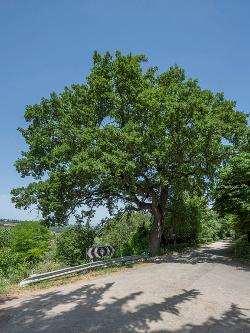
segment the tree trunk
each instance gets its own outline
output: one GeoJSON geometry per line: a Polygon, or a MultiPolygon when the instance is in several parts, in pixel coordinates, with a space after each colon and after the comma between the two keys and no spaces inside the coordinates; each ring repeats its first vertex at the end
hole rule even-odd
{"type": "Polygon", "coordinates": [[[247,241],[250,242],[250,231],[248,231],[247,234],[247,241]]]}
{"type": "Polygon", "coordinates": [[[150,256],[155,256],[160,254],[160,249],[161,239],[163,231],[163,224],[164,220],[159,208],[154,207],[152,212],[153,214],[154,219],[153,224],[151,231],[150,240],[150,247],[149,245],[150,251],[150,256]]]}

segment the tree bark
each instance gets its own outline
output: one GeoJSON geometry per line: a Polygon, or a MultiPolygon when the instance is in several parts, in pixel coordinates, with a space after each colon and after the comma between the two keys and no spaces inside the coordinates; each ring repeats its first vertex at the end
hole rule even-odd
{"type": "Polygon", "coordinates": [[[150,241],[150,247],[149,245],[150,252],[150,256],[155,256],[160,254],[160,249],[161,239],[163,231],[163,227],[164,219],[160,209],[159,208],[155,206],[152,210],[153,218],[154,216],[153,225],[151,230],[150,241]]]}

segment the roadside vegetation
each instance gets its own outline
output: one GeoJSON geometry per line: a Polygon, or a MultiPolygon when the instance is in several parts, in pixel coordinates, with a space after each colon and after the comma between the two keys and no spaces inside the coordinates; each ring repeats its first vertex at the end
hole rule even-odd
{"type": "MultiPolygon", "coordinates": [[[[103,219],[99,225],[93,228],[88,225],[72,225],[62,228],[59,233],[55,233],[42,222],[24,222],[14,227],[0,227],[0,294],[5,294],[12,291],[18,290],[17,284],[23,279],[29,276],[30,274],[41,273],[79,264],[86,262],[86,249],[94,244],[99,245],[106,245],[111,244],[116,248],[115,257],[148,253],[150,252],[148,247],[152,223],[152,219],[150,215],[146,213],[136,212],[128,212],[130,213],[118,214],[111,218],[103,219]]],[[[179,219],[174,221],[166,221],[165,226],[165,236],[161,246],[161,254],[185,251],[183,250],[191,249],[201,244],[213,241],[234,235],[230,224],[211,209],[205,208],[204,204],[198,205],[196,200],[196,210],[200,212],[196,216],[195,229],[193,223],[193,210],[188,206],[184,215],[181,215],[179,219]],[[175,241],[169,236],[169,231],[173,226],[175,222],[176,231],[178,236],[175,241]]],[[[61,284],[72,281],[79,278],[79,274],[73,278],[63,278],[57,283],[61,284]]],[[[53,285],[53,282],[43,282],[40,287],[48,287],[53,285]]],[[[107,269],[102,273],[116,271],[116,269],[107,269]]]]}
{"type": "Polygon", "coordinates": [[[221,170],[219,180],[214,193],[215,201],[214,208],[218,211],[221,216],[228,216],[236,233],[240,237],[235,244],[235,254],[237,257],[246,259],[250,261],[250,143],[249,138],[246,145],[242,147],[242,152],[236,156],[231,158],[227,166],[221,170]]]}

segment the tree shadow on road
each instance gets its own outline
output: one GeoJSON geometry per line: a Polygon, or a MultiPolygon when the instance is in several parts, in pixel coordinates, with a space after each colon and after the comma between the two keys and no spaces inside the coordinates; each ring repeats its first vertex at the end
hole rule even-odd
{"type": "Polygon", "coordinates": [[[48,292],[20,302],[15,307],[5,307],[0,313],[0,333],[60,333],[128,333],[136,332],[173,333],[220,333],[224,332],[229,333],[246,333],[250,332],[250,319],[244,315],[244,309],[240,309],[236,304],[232,304],[230,308],[217,318],[211,317],[204,323],[200,325],[190,324],[186,324],[179,329],[171,330],[166,321],[166,316],[163,323],[163,315],[168,313],[170,317],[174,316],[173,320],[178,323],[183,313],[180,313],[180,305],[187,302],[191,302],[201,295],[199,291],[194,289],[190,290],[184,290],[179,294],[166,298],[160,303],[138,303],[128,309],[128,305],[139,300],[143,295],[143,291],[138,291],[121,298],[111,297],[106,302],[104,299],[105,294],[116,292],[112,288],[115,283],[108,283],[100,287],[93,284],[86,285],[67,293],[60,291],[48,292]],[[165,329],[157,331],[150,328],[153,323],[158,324],[165,329]]]}
{"type": "Polygon", "coordinates": [[[169,255],[152,258],[147,261],[149,262],[159,264],[164,262],[169,263],[176,263],[191,264],[193,265],[201,263],[207,263],[216,264],[216,263],[228,265],[234,267],[238,270],[250,271],[250,264],[244,261],[240,261],[240,260],[233,257],[233,251],[231,242],[225,242],[224,248],[212,248],[208,246],[204,246],[200,249],[196,250],[186,253],[175,256],[169,256],[169,255]]]}
{"type": "Polygon", "coordinates": [[[150,323],[162,321],[162,313],[170,313],[178,319],[179,311],[178,306],[183,303],[191,301],[200,295],[200,292],[196,290],[184,290],[179,294],[166,298],[161,303],[142,304],[134,305],[133,311],[127,310],[128,303],[132,302],[144,294],[142,291],[132,293],[122,298],[111,297],[107,303],[103,299],[104,294],[109,292],[114,283],[109,283],[99,288],[93,284],[86,285],[78,289],[66,294],[59,292],[49,292],[43,295],[35,296],[31,299],[25,300],[14,307],[4,308],[0,314],[0,329],[1,333],[39,333],[44,332],[63,333],[98,332],[102,333],[137,332],[149,332],[150,323]]]}
{"type": "Polygon", "coordinates": [[[176,330],[171,330],[165,329],[164,330],[152,331],[155,333],[250,333],[250,318],[245,315],[243,311],[249,309],[242,309],[237,305],[232,303],[229,309],[222,314],[219,318],[211,317],[205,322],[199,325],[187,324],[176,330]]]}

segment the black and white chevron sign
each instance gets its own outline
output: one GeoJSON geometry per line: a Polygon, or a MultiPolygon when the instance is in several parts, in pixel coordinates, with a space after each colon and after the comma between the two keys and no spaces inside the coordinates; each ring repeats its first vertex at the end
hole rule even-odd
{"type": "Polygon", "coordinates": [[[91,259],[97,258],[101,258],[107,256],[113,256],[115,252],[115,249],[111,246],[103,246],[101,247],[91,247],[86,250],[86,256],[90,258],[91,259]]]}

